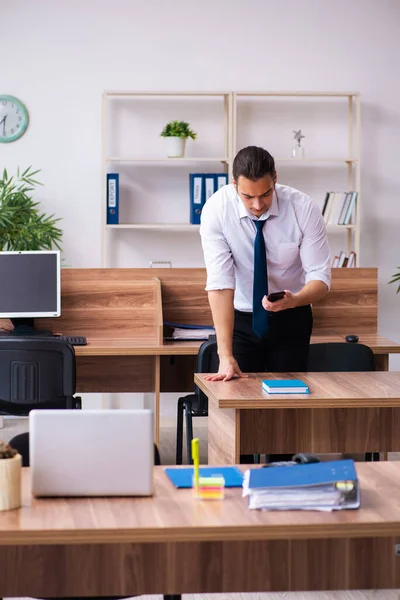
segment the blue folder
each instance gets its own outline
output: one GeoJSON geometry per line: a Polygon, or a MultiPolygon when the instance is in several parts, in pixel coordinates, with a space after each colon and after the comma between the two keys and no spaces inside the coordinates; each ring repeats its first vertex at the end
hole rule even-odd
{"type": "Polygon", "coordinates": [[[250,490],[276,488],[302,488],[323,485],[345,481],[352,481],[357,482],[357,476],[353,459],[345,459],[346,460],[320,462],[302,465],[288,466],[281,466],[265,468],[251,469],[248,486],[250,490]]]}
{"type": "MultiPolygon", "coordinates": [[[[243,475],[241,471],[236,467],[200,467],[199,472],[200,476],[217,476],[215,475],[223,476],[225,480],[225,487],[231,488],[236,487],[242,487],[243,475]]],[[[165,468],[164,471],[176,488],[192,488],[193,471],[193,467],[189,467],[187,468],[165,468]]]]}

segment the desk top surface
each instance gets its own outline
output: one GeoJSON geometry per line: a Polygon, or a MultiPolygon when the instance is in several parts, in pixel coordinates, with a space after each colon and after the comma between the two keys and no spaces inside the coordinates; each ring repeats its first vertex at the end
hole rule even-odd
{"type": "Polygon", "coordinates": [[[195,374],[195,382],[208,397],[216,401],[219,408],[251,409],[260,408],[266,409],[281,408],[320,408],[393,407],[400,406],[400,372],[375,372],[322,372],[316,373],[250,373],[247,378],[235,379],[226,382],[220,381],[205,381],[205,374],[195,374]],[[269,394],[262,389],[262,379],[300,379],[309,386],[310,394],[269,394]]]}
{"type": "Polygon", "coordinates": [[[202,541],[331,538],[348,538],[374,536],[382,537],[400,535],[400,462],[382,463],[360,463],[356,465],[361,487],[361,509],[328,513],[310,512],[273,512],[251,511],[247,508],[247,500],[241,496],[241,489],[227,489],[224,501],[201,501],[193,499],[191,490],[176,490],[165,474],[162,467],[155,467],[155,492],[152,498],[33,499],[30,494],[29,469],[23,469],[22,485],[23,491],[23,508],[0,513],[0,545],[121,543],[126,542],[191,542],[202,541]]]}
{"type": "MultiPolygon", "coordinates": [[[[75,354],[78,356],[143,355],[197,355],[199,347],[204,342],[182,341],[164,342],[164,344],[159,344],[155,339],[123,338],[116,339],[110,336],[102,336],[100,331],[99,336],[95,337],[88,336],[86,346],[75,346],[75,354]]],[[[375,354],[400,353],[400,344],[397,343],[377,334],[365,334],[359,333],[360,342],[370,346],[375,354]]],[[[336,342],[343,342],[347,333],[328,332],[317,332],[312,335],[311,343],[336,342]]]]}

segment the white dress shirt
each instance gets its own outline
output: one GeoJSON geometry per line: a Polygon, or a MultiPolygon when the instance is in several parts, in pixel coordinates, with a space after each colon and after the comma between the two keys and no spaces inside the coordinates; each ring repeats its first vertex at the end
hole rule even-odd
{"type": "MultiPolygon", "coordinates": [[[[330,287],[331,276],[329,248],[324,220],[320,210],[306,194],[288,186],[276,184],[272,202],[267,212],[259,218],[268,220],[262,229],[266,246],[269,293],[287,289],[295,293],[302,289],[305,283],[314,280],[320,280],[330,287]]],[[[202,210],[200,232],[207,273],[207,281],[206,290],[234,289],[234,307],[239,311],[252,312],[254,262],[255,216],[249,212],[232,184],[223,187],[208,199],[202,210]]]]}

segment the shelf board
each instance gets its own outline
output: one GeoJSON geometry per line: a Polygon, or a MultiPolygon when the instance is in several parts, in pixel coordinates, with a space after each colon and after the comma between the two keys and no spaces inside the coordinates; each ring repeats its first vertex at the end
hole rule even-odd
{"type": "Polygon", "coordinates": [[[105,96],[129,96],[133,97],[140,96],[168,96],[185,97],[190,96],[197,97],[195,96],[205,97],[228,96],[233,92],[223,91],[163,91],[159,92],[151,91],[141,91],[107,90],[102,94],[105,96]]]}
{"type": "Polygon", "coordinates": [[[318,163],[322,162],[323,163],[334,162],[357,163],[359,159],[350,157],[342,158],[301,158],[294,158],[290,157],[286,158],[278,157],[274,159],[277,163],[278,162],[303,163],[318,163]]]}
{"type": "Polygon", "coordinates": [[[286,91],[281,91],[261,92],[253,91],[247,92],[244,91],[240,92],[233,92],[237,97],[256,96],[264,97],[273,96],[298,97],[356,97],[360,95],[359,92],[332,92],[292,91],[294,92],[286,91]]]}
{"type": "Polygon", "coordinates": [[[106,225],[106,229],[126,229],[155,231],[178,232],[188,232],[199,231],[200,226],[186,223],[135,223],[137,224],[129,223],[121,223],[123,224],[110,225],[106,225]]]}
{"type": "Polygon", "coordinates": [[[176,165],[179,164],[183,164],[197,162],[216,162],[229,163],[230,159],[226,157],[198,158],[187,157],[179,158],[136,158],[114,157],[107,157],[106,160],[108,162],[130,162],[134,163],[157,164],[155,163],[172,164],[176,165]]]}
{"type": "Polygon", "coordinates": [[[351,224],[347,225],[337,224],[326,224],[326,228],[343,229],[347,229],[352,230],[356,229],[356,225],[351,224]]]}

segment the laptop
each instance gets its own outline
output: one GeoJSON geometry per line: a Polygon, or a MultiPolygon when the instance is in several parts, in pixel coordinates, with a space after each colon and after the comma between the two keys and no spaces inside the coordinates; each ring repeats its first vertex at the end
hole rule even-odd
{"type": "Polygon", "coordinates": [[[32,410],[29,417],[30,429],[30,460],[32,492],[34,496],[149,496],[153,493],[154,437],[152,410],[112,410],[103,410],[32,410]]]}

